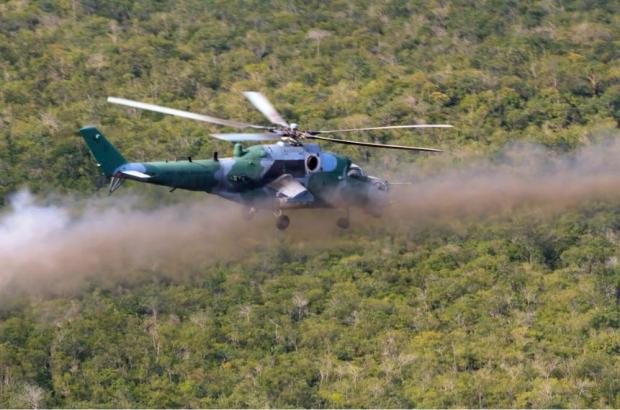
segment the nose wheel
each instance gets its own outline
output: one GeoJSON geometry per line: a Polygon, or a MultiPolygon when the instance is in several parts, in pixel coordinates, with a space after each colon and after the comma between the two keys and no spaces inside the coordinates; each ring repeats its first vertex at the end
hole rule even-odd
{"type": "Polygon", "coordinates": [[[289,226],[290,222],[290,220],[288,216],[286,215],[279,215],[276,220],[276,227],[280,230],[284,230],[289,226]]]}
{"type": "Polygon", "coordinates": [[[277,209],[273,211],[276,218],[276,225],[277,229],[281,230],[285,230],[289,225],[290,224],[290,220],[288,216],[282,214],[282,210],[281,209],[277,209]]]}

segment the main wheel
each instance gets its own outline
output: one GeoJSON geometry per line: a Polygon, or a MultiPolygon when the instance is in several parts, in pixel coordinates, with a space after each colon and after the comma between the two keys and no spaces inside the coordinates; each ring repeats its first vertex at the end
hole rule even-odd
{"type": "Polygon", "coordinates": [[[343,229],[347,229],[349,226],[349,218],[343,217],[342,217],[337,220],[337,226],[343,229]]]}
{"type": "Polygon", "coordinates": [[[288,216],[286,215],[281,215],[277,218],[276,223],[276,227],[280,230],[284,230],[289,226],[290,220],[288,216]]]}

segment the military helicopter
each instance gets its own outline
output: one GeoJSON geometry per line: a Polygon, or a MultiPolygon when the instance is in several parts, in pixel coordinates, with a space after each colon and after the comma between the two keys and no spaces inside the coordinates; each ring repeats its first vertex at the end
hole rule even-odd
{"type": "Polygon", "coordinates": [[[423,152],[442,152],[438,149],[373,143],[332,138],[323,135],[348,132],[399,129],[451,128],[449,124],[429,124],[397,125],[335,130],[301,130],[296,123],[287,123],[261,92],[244,92],[245,96],[273,125],[259,125],[214,117],[116,97],[108,97],[108,102],[239,129],[258,129],[261,133],[211,133],[214,138],[235,143],[232,157],[220,158],[216,151],[211,159],[195,160],[190,157],[185,160],[138,163],[127,161],[95,126],[85,126],[79,131],[106,176],[111,178],[109,190],[110,194],[120,187],[126,179],[170,187],[172,191],[181,189],[211,193],[243,205],[245,218],[250,219],[259,208],[274,211],[277,229],[284,230],[289,226],[290,220],[283,210],[298,208],[335,208],[344,210],[344,215],[337,220],[337,225],[345,230],[349,225],[349,208],[357,207],[377,218],[388,204],[389,181],[365,174],[361,168],[344,155],[323,151],[317,143],[308,142],[315,140],[377,148],[387,148],[423,152]],[[274,141],[280,140],[274,144],[255,145],[245,148],[240,142],[274,141]]]}

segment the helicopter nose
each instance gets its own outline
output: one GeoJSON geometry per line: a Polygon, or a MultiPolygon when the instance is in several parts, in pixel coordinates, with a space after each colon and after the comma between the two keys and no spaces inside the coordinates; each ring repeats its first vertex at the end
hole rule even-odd
{"type": "Polygon", "coordinates": [[[384,208],[389,204],[389,187],[386,181],[381,180],[377,178],[373,178],[371,186],[368,191],[369,209],[372,214],[380,214],[380,211],[384,208]]]}

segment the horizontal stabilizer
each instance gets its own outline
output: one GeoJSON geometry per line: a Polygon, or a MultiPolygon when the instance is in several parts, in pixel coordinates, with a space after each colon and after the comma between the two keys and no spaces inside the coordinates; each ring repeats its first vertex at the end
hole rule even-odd
{"type": "Polygon", "coordinates": [[[152,177],[149,175],[138,171],[132,170],[123,170],[125,171],[121,171],[117,174],[122,174],[117,176],[120,178],[126,178],[131,179],[142,180],[142,181],[150,179],[152,177]]]}

